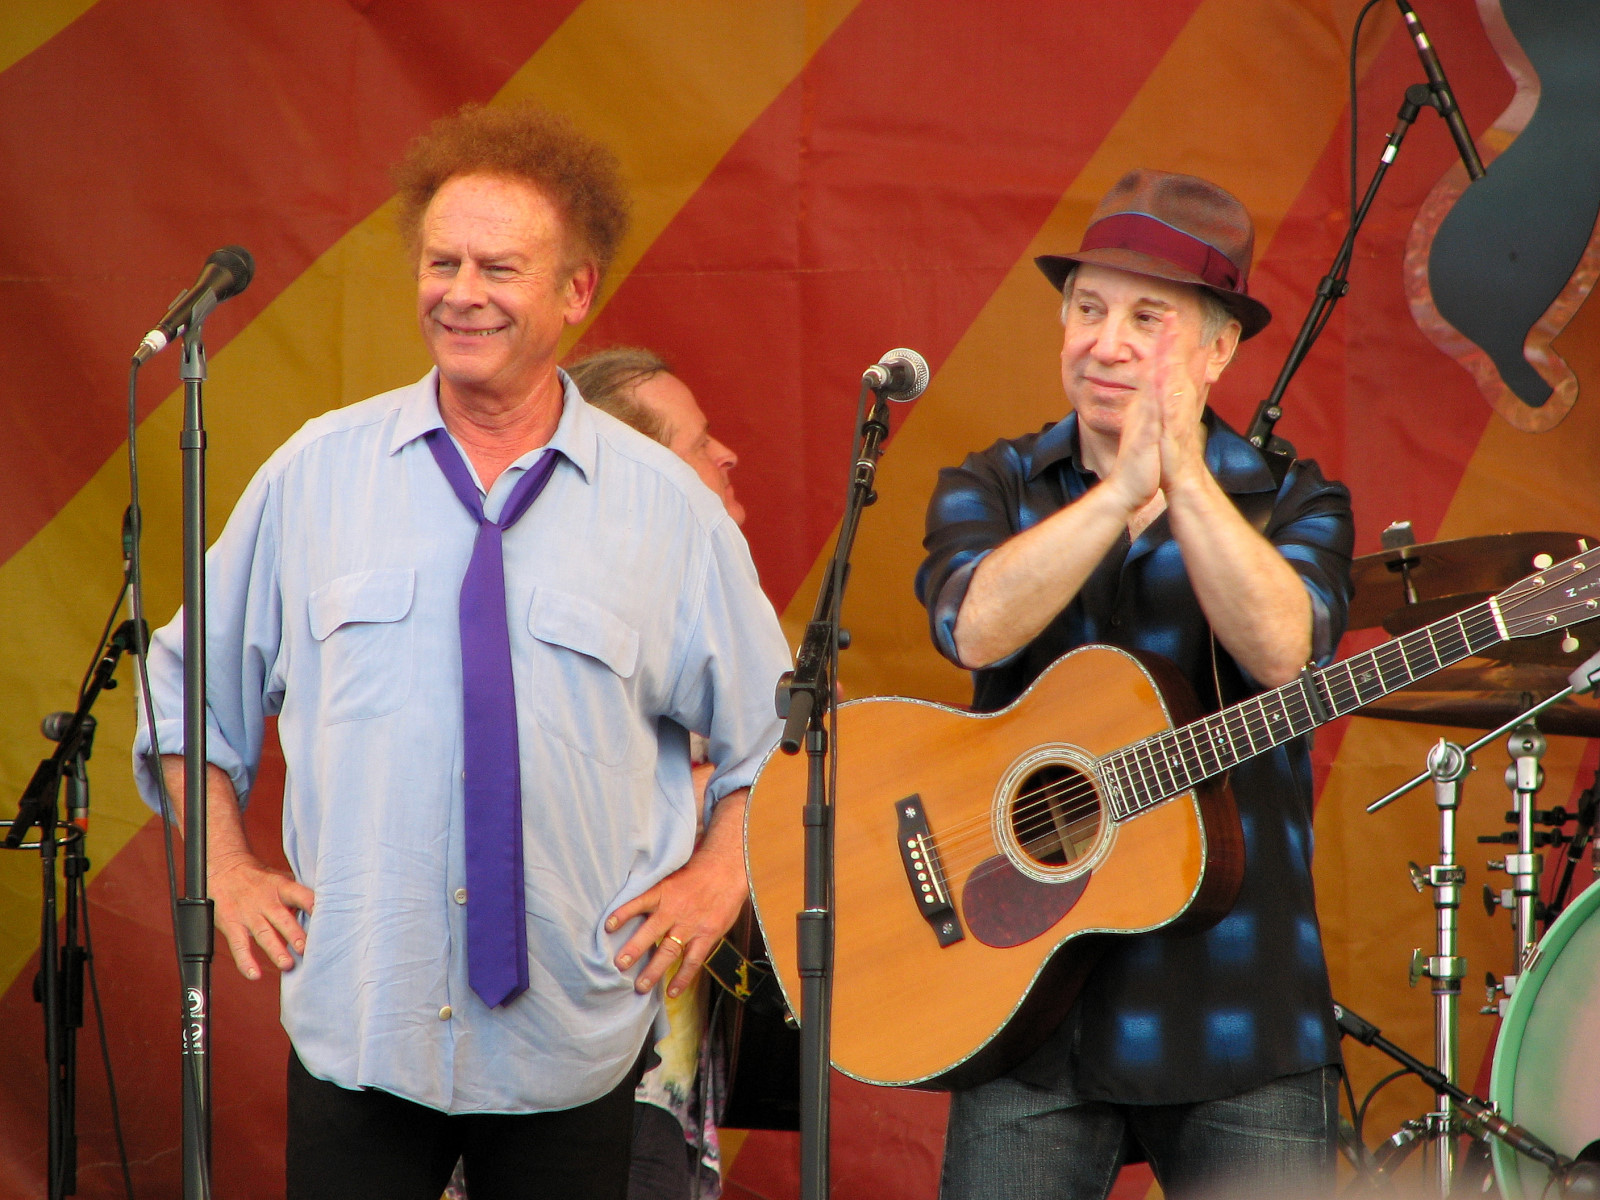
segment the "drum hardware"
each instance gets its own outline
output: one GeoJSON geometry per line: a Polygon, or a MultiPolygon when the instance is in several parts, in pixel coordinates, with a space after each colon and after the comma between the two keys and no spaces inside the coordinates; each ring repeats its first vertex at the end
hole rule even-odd
{"type": "MultiPolygon", "coordinates": [[[[1549,907],[1549,918],[1552,922],[1565,908],[1577,866],[1593,839],[1600,811],[1600,769],[1597,770],[1588,788],[1580,795],[1574,819],[1576,823],[1573,833],[1566,837],[1565,861],[1555,893],[1549,907]]],[[[1600,880],[1600,855],[1591,855],[1591,870],[1595,880],[1600,880]]],[[[1562,808],[1557,808],[1552,815],[1563,814],[1562,808]]]]}
{"type": "MultiPolygon", "coordinates": [[[[1513,760],[1506,772],[1506,784],[1512,790],[1513,810],[1508,816],[1516,822],[1516,852],[1488,862],[1488,869],[1505,871],[1513,885],[1497,895],[1486,885],[1485,907],[1505,907],[1512,913],[1514,971],[1491,986],[1483,1013],[1503,1016],[1520,977],[1532,964],[1532,956],[1536,955],[1542,907],[1539,896],[1544,859],[1536,847],[1550,843],[1553,834],[1535,831],[1537,797],[1544,775],[1540,762],[1547,748],[1546,738],[1531,723],[1514,730],[1506,746],[1513,760]]],[[[1499,842],[1502,835],[1494,835],[1493,841],[1499,842]]]]}
{"type": "MultiPolygon", "coordinates": [[[[1457,1172],[1457,1134],[1473,1132],[1473,1121],[1463,1120],[1456,1111],[1462,1094],[1455,1085],[1458,1061],[1460,983],[1466,972],[1466,959],[1458,954],[1457,917],[1465,871],[1455,860],[1456,812],[1459,807],[1462,782],[1472,768],[1472,754],[1515,726],[1511,744],[1513,754],[1522,753],[1509,778],[1535,795],[1542,775],[1538,761],[1545,748],[1544,738],[1528,725],[1529,720],[1573,694],[1570,684],[1465,748],[1441,738],[1428,754],[1426,771],[1368,806],[1366,812],[1375,813],[1430,778],[1434,785],[1434,799],[1439,815],[1439,862],[1425,868],[1409,863],[1411,880],[1418,891],[1433,888],[1436,917],[1436,945],[1430,957],[1414,949],[1410,969],[1412,987],[1423,977],[1430,979],[1435,1000],[1435,1065],[1423,1079],[1437,1078],[1435,1109],[1397,1133],[1385,1157],[1407,1156],[1419,1140],[1428,1153],[1428,1172],[1439,1196],[1449,1196],[1457,1172]]],[[[1527,828],[1531,845],[1532,796],[1525,803],[1530,816],[1527,828]]],[[[1517,876],[1520,888],[1528,887],[1525,876],[1517,876]]],[[[1518,868],[1525,870],[1531,864],[1519,861],[1518,868]]]]}
{"type": "MultiPolygon", "coordinates": [[[[1560,1180],[1559,1196],[1595,1196],[1600,1174],[1590,1156],[1593,1143],[1574,1159],[1562,1155],[1528,1129],[1503,1118],[1493,1103],[1486,1102],[1456,1085],[1440,1071],[1430,1067],[1381,1035],[1380,1029],[1337,1002],[1333,1011],[1341,1033],[1385,1053],[1406,1071],[1418,1076],[1464,1115],[1453,1123],[1455,1131],[1493,1139],[1497,1150],[1503,1146],[1540,1164],[1560,1180]]],[[[1438,1113],[1407,1121],[1373,1158],[1373,1168],[1380,1179],[1391,1174],[1419,1143],[1441,1144],[1436,1129],[1438,1113]]],[[[1440,1195],[1449,1195],[1447,1185],[1440,1195]]]]}

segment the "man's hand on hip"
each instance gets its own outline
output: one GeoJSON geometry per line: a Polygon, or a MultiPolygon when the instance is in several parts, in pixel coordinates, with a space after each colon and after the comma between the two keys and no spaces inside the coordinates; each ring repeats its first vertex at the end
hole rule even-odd
{"type": "Polygon", "coordinates": [[[313,891],[296,881],[288,872],[266,866],[249,852],[239,852],[220,860],[213,857],[208,874],[210,891],[216,906],[216,926],[227,943],[239,972],[250,981],[261,978],[261,967],[255,951],[258,946],[281,972],[293,969],[297,956],[304,952],[307,937],[297,918],[297,912],[311,913],[314,901],[313,891]]]}
{"type": "Polygon", "coordinates": [[[612,932],[634,917],[645,917],[614,960],[619,970],[628,970],[648,949],[651,953],[634,984],[639,993],[650,991],[676,963],[678,969],[667,990],[674,997],[691,985],[707,957],[738,916],[749,892],[743,856],[742,829],[747,789],[726,796],[717,806],[703,841],[684,866],[611,914],[605,927],[612,932]]]}

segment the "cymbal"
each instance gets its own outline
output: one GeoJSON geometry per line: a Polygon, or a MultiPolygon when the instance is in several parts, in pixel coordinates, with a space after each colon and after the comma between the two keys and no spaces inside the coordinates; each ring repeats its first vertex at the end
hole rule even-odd
{"type": "MultiPolygon", "coordinates": [[[[1414,687],[1401,689],[1360,709],[1358,715],[1379,719],[1483,729],[1494,729],[1567,686],[1570,667],[1535,663],[1500,663],[1474,657],[1423,679],[1424,690],[1414,687]]],[[[1537,715],[1536,724],[1546,734],[1581,737],[1600,737],[1600,705],[1593,696],[1571,697],[1537,715]]]]}
{"type": "MultiPolygon", "coordinates": [[[[1349,629],[1388,626],[1387,618],[1409,605],[1401,563],[1406,563],[1416,602],[1454,600],[1430,620],[1469,606],[1536,571],[1535,558],[1543,553],[1558,562],[1580,552],[1580,534],[1556,532],[1521,532],[1474,537],[1389,549],[1353,560],[1351,577],[1356,589],[1349,610],[1349,629]]],[[[1600,540],[1588,538],[1589,546],[1600,544],[1600,540]]],[[[1428,622],[1419,620],[1411,629],[1428,622]]]]}

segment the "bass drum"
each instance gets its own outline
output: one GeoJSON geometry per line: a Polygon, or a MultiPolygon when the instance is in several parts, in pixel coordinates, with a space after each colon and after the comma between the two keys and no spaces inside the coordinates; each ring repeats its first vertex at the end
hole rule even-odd
{"type": "MultiPolygon", "coordinates": [[[[1491,1097],[1503,1117],[1524,1127],[1564,1156],[1575,1157],[1600,1135],[1600,951],[1600,886],[1590,886],[1563,911],[1538,945],[1539,956],[1533,968],[1521,977],[1509,1003],[1492,1062],[1491,1097]]],[[[1550,1193],[1550,1173],[1538,1163],[1496,1140],[1491,1149],[1495,1173],[1506,1200],[1538,1200],[1550,1193]]]]}

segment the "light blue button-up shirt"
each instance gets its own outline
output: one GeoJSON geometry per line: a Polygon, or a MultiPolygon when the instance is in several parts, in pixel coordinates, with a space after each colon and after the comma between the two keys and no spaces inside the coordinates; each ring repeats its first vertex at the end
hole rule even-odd
{"type": "MultiPolygon", "coordinates": [[[[284,847],[296,877],[316,893],[303,960],[282,978],[282,1022],[309,1071],[346,1087],[373,1086],[451,1113],[539,1111],[585,1104],[615,1088],[634,1062],[661,1002],[612,965],[633,924],[607,935],[604,916],[686,862],[697,828],[686,730],[705,732],[716,767],[706,804],[748,784],[778,734],[772,690],[790,658],[773,610],[760,589],[745,543],[719,501],[671,452],[585,404],[566,377],[563,413],[550,444],[562,456],[544,493],[503,539],[511,647],[518,702],[530,988],[503,1008],[488,1010],[467,984],[458,595],[477,529],[441,472],[421,435],[441,425],[434,372],[418,383],[312,419],[255,476],[208,556],[208,756],[246,797],[258,766],[265,717],[277,712],[285,760],[284,847]]],[[[161,752],[181,752],[182,625],[177,618],[153,639],[149,668],[161,752]]],[[[496,515],[536,450],[503,472],[487,495],[484,509],[496,515]]],[[[142,795],[154,803],[148,731],[141,726],[134,761],[142,795]]]]}

